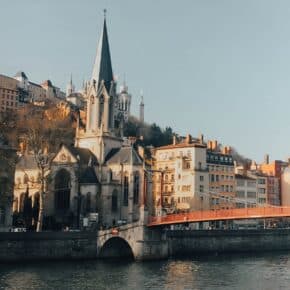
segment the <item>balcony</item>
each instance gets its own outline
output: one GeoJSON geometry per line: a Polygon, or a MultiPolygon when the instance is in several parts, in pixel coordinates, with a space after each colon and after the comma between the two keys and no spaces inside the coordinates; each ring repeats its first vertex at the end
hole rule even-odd
{"type": "Polygon", "coordinates": [[[194,167],[194,171],[201,172],[209,172],[209,169],[207,167],[201,168],[203,167],[194,167]]]}

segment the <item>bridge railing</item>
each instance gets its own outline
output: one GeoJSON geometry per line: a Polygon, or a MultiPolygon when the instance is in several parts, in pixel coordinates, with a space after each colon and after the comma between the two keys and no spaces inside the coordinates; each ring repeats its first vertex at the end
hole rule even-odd
{"type": "Polygon", "coordinates": [[[154,217],[150,217],[148,225],[150,226],[166,224],[174,224],[190,222],[208,221],[221,220],[249,219],[261,218],[274,217],[290,217],[290,207],[257,207],[255,208],[236,208],[230,209],[212,210],[194,211],[186,213],[172,214],[167,215],[163,216],[154,217]]]}

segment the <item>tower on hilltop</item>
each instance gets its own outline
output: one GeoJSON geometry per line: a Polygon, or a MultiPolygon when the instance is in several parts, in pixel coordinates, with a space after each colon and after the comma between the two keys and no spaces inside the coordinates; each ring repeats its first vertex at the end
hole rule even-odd
{"type": "Polygon", "coordinates": [[[142,123],[144,123],[144,107],[143,94],[141,94],[141,99],[139,107],[140,110],[139,115],[139,121],[142,123]]]}

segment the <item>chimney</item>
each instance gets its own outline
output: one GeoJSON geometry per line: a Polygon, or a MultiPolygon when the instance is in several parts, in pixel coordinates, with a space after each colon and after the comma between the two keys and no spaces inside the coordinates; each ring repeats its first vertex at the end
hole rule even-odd
{"type": "Polygon", "coordinates": [[[212,141],[212,150],[217,150],[217,143],[218,145],[217,140],[213,140],[215,141],[212,141]]]}
{"type": "Polygon", "coordinates": [[[264,157],[264,162],[265,164],[269,164],[269,154],[266,154],[264,157]]]}
{"type": "Polygon", "coordinates": [[[176,145],[176,135],[173,135],[173,145],[176,145]]]}
{"type": "Polygon", "coordinates": [[[207,143],[207,148],[210,150],[212,150],[212,141],[209,140],[207,143]]]}
{"type": "Polygon", "coordinates": [[[222,154],[227,154],[227,147],[226,146],[222,148],[222,154]]]}
{"type": "Polygon", "coordinates": [[[202,145],[204,142],[204,135],[202,134],[200,134],[199,141],[202,145]]]}
{"type": "Polygon", "coordinates": [[[227,146],[227,150],[228,154],[231,154],[232,149],[231,146],[227,146]]]}
{"type": "Polygon", "coordinates": [[[187,134],[186,139],[186,143],[189,144],[191,143],[191,138],[192,138],[190,134],[187,134]]]}

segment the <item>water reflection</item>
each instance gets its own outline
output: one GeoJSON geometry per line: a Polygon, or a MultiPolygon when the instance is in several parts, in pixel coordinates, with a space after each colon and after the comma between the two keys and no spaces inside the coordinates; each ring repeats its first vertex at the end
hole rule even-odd
{"type": "Polygon", "coordinates": [[[0,289],[157,289],[262,289],[290,289],[290,265],[288,252],[262,255],[242,255],[210,257],[206,257],[184,260],[171,260],[141,263],[111,261],[107,262],[101,261],[50,262],[45,263],[19,264],[0,265],[0,289]]]}

